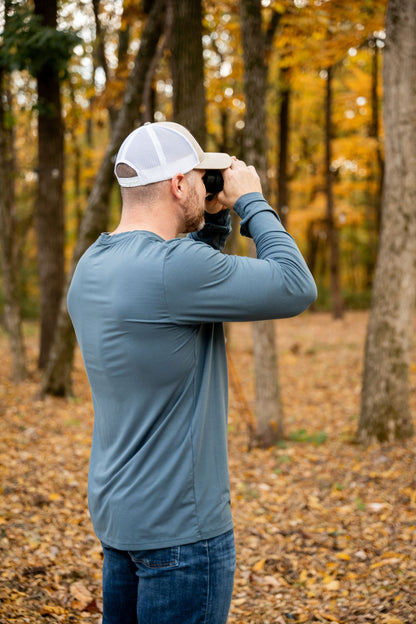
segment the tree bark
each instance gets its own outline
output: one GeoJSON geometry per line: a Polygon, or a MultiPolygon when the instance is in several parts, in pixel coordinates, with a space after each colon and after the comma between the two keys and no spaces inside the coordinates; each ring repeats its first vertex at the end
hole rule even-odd
{"type": "Polygon", "coordinates": [[[105,33],[102,28],[99,16],[100,6],[100,0],[92,0],[96,35],[95,37],[94,48],[94,68],[102,67],[106,80],[107,82],[109,78],[109,70],[105,52],[105,33]]]}
{"type": "Polygon", "coordinates": [[[367,334],[360,420],[357,435],[358,440],[366,444],[407,438],[414,434],[409,404],[409,370],[416,298],[416,57],[416,5],[414,0],[389,0],[386,16],[386,43],[384,63],[385,179],[383,196],[381,237],[373,288],[372,303],[367,334]]]}
{"type": "Polygon", "coordinates": [[[326,113],[326,154],[325,158],[326,180],[327,210],[327,238],[329,246],[330,262],[329,261],[330,275],[330,290],[332,302],[333,315],[336,320],[343,317],[343,304],[340,285],[340,260],[338,230],[336,224],[334,210],[333,185],[333,173],[331,169],[332,155],[332,140],[333,136],[332,125],[332,78],[333,68],[328,66],[327,72],[326,113]]]}
{"type": "Polygon", "coordinates": [[[146,76],[162,32],[165,7],[165,0],[156,0],[147,20],[133,69],[128,80],[123,103],[112,131],[110,142],[102,161],[91,192],[88,199],[87,207],[82,220],[79,237],[73,255],[71,267],[67,275],[65,286],[65,294],[62,300],[53,346],[40,393],[61,396],[69,395],[72,391],[71,376],[75,343],[75,337],[67,309],[66,296],[77,263],[84,252],[107,227],[110,196],[114,181],[113,169],[115,156],[124,138],[132,131],[139,116],[146,76]]]}
{"type": "Polygon", "coordinates": [[[378,95],[379,73],[379,51],[375,40],[374,44],[372,60],[372,69],[371,73],[372,77],[371,94],[371,122],[369,136],[375,139],[377,144],[376,153],[376,178],[378,182],[374,203],[376,230],[378,234],[380,231],[383,187],[384,177],[384,162],[381,145],[379,127],[379,100],[378,95]]]}
{"type": "Polygon", "coordinates": [[[204,149],[206,142],[206,103],[204,83],[204,73],[202,39],[202,13],[201,0],[184,0],[178,1],[170,0],[173,11],[173,24],[171,65],[173,85],[173,109],[175,121],[185,125],[204,149]]]}
{"type": "Polygon", "coordinates": [[[157,48],[147,72],[146,79],[143,91],[142,114],[141,118],[142,123],[153,122],[154,118],[156,97],[156,92],[154,86],[154,76],[157,68],[163,57],[164,52],[170,45],[172,36],[173,20],[173,8],[172,3],[168,2],[166,8],[166,15],[164,32],[158,43],[157,48]]]}
{"type": "MultiPolygon", "coordinates": [[[[2,267],[4,299],[4,320],[9,339],[12,367],[12,380],[16,383],[24,380],[27,374],[26,368],[24,343],[22,334],[21,311],[19,293],[16,230],[15,197],[15,167],[13,131],[10,121],[11,117],[11,101],[7,86],[7,74],[0,65],[0,216],[1,267],[2,267]]],[[[7,27],[7,5],[6,7],[6,29],[7,27]]]]}
{"type": "MultiPolygon", "coordinates": [[[[255,166],[261,178],[264,195],[268,196],[269,188],[267,174],[267,142],[265,105],[266,95],[266,80],[267,74],[264,59],[264,50],[265,44],[261,18],[261,0],[243,0],[241,4],[241,19],[244,59],[244,89],[246,100],[244,155],[247,162],[255,166]]],[[[256,430],[252,435],[251,445],[265,447],[271,446],[283,437],[283,419],[279,388],[274,320],[253,323],[254,358],[256,382],[256,430]]]]}
{"type": "Polygon", "coordinates": [[[372,55],[371,64],[371,117],[368,134],[370,138],[374,139],[376,158],[369,161],[368,192],[368,199],[366,202],[365,214],[366,218],[366,226],[368,234],[368,247],[365,259],[365,287],[371,288],[374,274],[381,223],[382,196],[384,175],[384,161],[381,143],[379,127],[379,98],[378,94],[379,80],[379,50],[376,37],[372,37],[369,41],[369,47],[372,55]]]}
{"type": "MultiPolygon", "coordinates": [[[[45,368],[48,359],[61,300],[64,275],[64,133],[61,105],[59,75],[54,65],[46,59],[36,76],[38,95],[38,194],[35,213],[37,240],[41,328],[39,358],[39,368],[45,368]]],[[[43,26],[56,29],[57,9],[57,0],[35,0],[35,14],[41,17],[43,26]]]]}
{"type": "Polygon", "coordinates": [[[289,125],[290,89],[287,78],[288,70],[282,70],[281,74],[282,78],[281,97],[279,116],[279,142],[278,165],[278,212],[285,228],[288,226],[289,203],[288,172],[289,125]]]}

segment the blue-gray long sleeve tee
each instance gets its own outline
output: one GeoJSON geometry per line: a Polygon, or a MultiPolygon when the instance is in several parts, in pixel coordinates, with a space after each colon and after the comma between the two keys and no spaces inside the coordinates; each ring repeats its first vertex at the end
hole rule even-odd
{"type": "Polygon", "coordinates": [[[258,258],[242,257],[220,253],[230,230],[229,210],[208,216],[204,229],[185,238],[165,240],[150,231],[132,231],[114,235],[102,234],[83,256],[77,266],[68,295],[68,308],[82,353],[92,392],[94,423],[88,487],[89,508],[95,532],[104,543],[122,550],[154,549],[195,542],[217,536],[232,528],[227,453],[227,365],[222,322],[281,318],[298,315],[317,297],[315,283],[292,237],[285,231],[276,214],[260,193],[249,193],[240,198],[234,208],[241,219],[241,233],[254,239],[258,258]]]}

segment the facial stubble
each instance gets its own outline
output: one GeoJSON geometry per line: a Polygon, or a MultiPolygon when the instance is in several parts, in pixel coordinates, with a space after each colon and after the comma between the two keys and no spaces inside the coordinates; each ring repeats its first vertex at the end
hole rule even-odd
{"type": "Polygon", "coordinates": [[[188,233],[201,230],[205,224],[204,213],[204,206],[203,206],[196,190],[193,186],[190,186],[187,198],[186,199],[183,204],[183,210],[185,225],[184,233],[188,233]]]}

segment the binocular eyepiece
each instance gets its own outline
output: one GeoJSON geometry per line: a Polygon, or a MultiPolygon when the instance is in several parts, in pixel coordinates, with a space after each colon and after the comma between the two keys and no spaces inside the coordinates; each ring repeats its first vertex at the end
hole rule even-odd
{"type": "Polygon", "coordinates": [[[207,170],[202,179],[206,188],[207,194],[206,198],[208,201],[212,200],[214,195],[218,193],[223,189],[224,183],[222,174],[220,170],[207,170]]]}

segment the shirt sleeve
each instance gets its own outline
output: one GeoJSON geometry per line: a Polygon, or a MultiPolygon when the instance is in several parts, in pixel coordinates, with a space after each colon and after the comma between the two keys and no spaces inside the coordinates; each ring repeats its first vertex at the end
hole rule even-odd
{"type": "Polygon", "coordinates": [[[213,214],[205,212],[205,224],[202,230],[188,234],[187,238],[193,240],[202,242],[209,245],[215,249],[222,251],[224,248],[228,237],[231,232],[231,221],[230,210],[226,209],[213,214]]]}
{"type": "Polygon", "coordinates": [[[257,253],[257,258],[243,257],[224,254],[208,245],[190,238],[174,242],[166,254],[164,270],[164,283],[168,314],[176,323],[191,323],[233,321],[247,321],[283,318],[297,315],[306,309],[316,298],[316,287],[312,276],[293,238],[286,232],[277,215],[260,193],[249,193],[240,198],[234,207],[241,220],[240,226],[242,234],[253,238],[257,253]]]}

